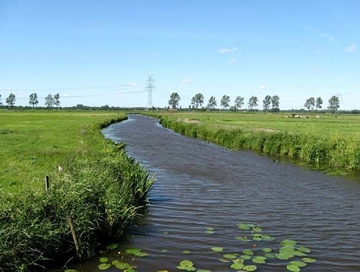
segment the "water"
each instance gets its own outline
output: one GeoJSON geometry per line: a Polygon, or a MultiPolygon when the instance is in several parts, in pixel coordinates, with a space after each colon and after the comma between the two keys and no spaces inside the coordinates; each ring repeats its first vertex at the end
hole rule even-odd
{"type": "MultiPolygon", "coordinates": [[[[268,247],[279,250],[281,240],[291,239],[312,250],[307,256],[317,260],[300,271],[360,271],[360,182],[334,177],[289,163],[275,162],[270,158],[246,151],[233,151],[198,140],[182,136],[160,126],[157,119],[131,114],[128,121],[112,125],[102,132],[115,141],[125,141],[127,153],[157,176],[150,195],[151,204],[146,211],[140,225],[131,231],[132,235],[122,242],[120,248],[108,254],[109,259],[129,262],[136,267],[136,271],[180,271],[176,267],[183,259],[191,260],[197,269],[205,269],[213,271],[236,271],[230,268],[231,263],[224,263],[220,261],[225,253],[241,253],[245,249],[252,249],[256,255],[263,255],[261,248],[268,247]],[[243,231],[238,228],[237,223],[251,223],[261,227],[262,233],[273,237],[275,241],[257,241],[245,242],[234,239],[237,236],[251,236],[250,231],[243,231]],[[146,257],[137,257],[123,254],[127,248],[138,248],[150,255],[146,257]],[[224,252],[217,253],[211,250],[212,247],[224,247],[224,252]],[[214,234],[206,234],[207,228],[214,228],[214,234]]],[[[258,271],[287,271],[286,266],[289,262],[276,259],[267,259],[266,264],[258,264],[258,271]]],[[[76,268],[80,271],[98,271],[99,256],[92,261],[76,268]]],[[[290,260],[301,260],[300,256],[290,260]]],[[[113,268],[107,271],[119,271],[113,268]]]]}

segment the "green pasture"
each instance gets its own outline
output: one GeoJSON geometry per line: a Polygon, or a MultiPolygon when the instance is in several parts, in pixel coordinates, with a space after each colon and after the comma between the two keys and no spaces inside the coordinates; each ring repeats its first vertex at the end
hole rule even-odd
{"type": "Polygon", "coordinates": [[[178,120],[180,117],[182,121],[198,121],[204,124],[215,127],[250,130],[269,130],[293,133],[312,133],[322,135],[331,135],[338,134],[347,137],[352,135],[356,135],[360,136],[360,115],[348,114],[339,115],[320,113],[308,113],[296,114],[302,116],[305,118],[292,118],[292,113],[280,112],[282,113],[266,113],[258,112],[256,113],[220,111],[221,112],[201,112],[197,111],[183,112],[178,112],[161,112],[161,115],[167,117],[172,120],[178,120]],[[316,118],[317,115],[321,118],[316,118]]]}
{"type": "Polygon", "coordinates": [[[123,145],[105,139],[101,132],[102,128],[112,123],[126,119],[126,114],[117,112],[95,111],[82,112],[58,111],[0,111],[1,126],[0,131],[1,156],[0,163],[0,271],[47,271],[51,268],[57,268],[75,261],[83,261],[96,254],[110,242],[119,239],[127,225],[132,224],[139,215],[141,210],[147,203],[147,195],[153,182],[147,170],[127,155],[123,145]],[[44,178],[47,174],[50,179],[49,189],[45,191],[44,178]]]}
{"type": "Polygon", "coordinates": [[[291,113],[269,113],[255,112],[257,113],[220,111],[208,112],[193,111],[189,112],[163,111],[151,115],[159,118],[162,125],[177,132],[191,137],[198,138],[233,149],[252,149],[268,154],[298,159],[317,167],[335,167],[339,169],[349,170],[352,172],[360,170],[360,116],[347,114],[338,115],[322,113],[302,113],[302,118],[294,118],[291,113]]]}
{"type": "MultiPolygon", "coordinates": [[[[99,111],[79,112],[73,111],[16,111],[0,110],[0,190],[22,191],[25,188],[38,189],[43,189],[43,180],[45,176],[50,174],[58,169],[66,159],[72,156],[76,153],[83,152],[90,148],[95,148],[94,143],[88,142],[85,136],[87,127],[92,124],[100,123],[107,119],[115,118],[119,117],[119,113],[115,112],[99,111]]],[[[125,113],[120,114],[125,119],[125,113]]]]}

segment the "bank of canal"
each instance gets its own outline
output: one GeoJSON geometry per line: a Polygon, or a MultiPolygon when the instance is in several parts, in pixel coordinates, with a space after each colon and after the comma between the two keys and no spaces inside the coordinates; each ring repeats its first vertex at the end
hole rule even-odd
{"type": "MultiPolygon", "coordinates": [[[[126,149],[129,154],[157,176],[150,195],[151,205],[147,208],[140,224],[117,248],[76,269],[80,271],[90,271],[99,270],[100,257],[106,257],[105,263],[123,264],[128,263],[136,271],[180,271],[179,268],[190,270],[194,267],[199,271],[240,271],[245,268],[249,271],[287,271],[295,267],[289,263],[299,261],[306,264],[300,271],[360,271],[360,182],[334,177],[289,163],[274,163],[273,159],[245,151],[233,151],[195,139],[182,136],[160,126],[157,119],[131,114],[128,121],[112,125],[103,131],[106,137],[126,143],[126,149]],[[138,249],[147,256],[139,256],[129,249],[138,249]]],[[[114,265],[107,271],[118,271],[114,265]]]]}

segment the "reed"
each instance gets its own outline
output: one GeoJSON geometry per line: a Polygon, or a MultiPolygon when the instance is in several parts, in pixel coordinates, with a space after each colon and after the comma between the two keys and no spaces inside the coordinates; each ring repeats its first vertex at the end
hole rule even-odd
{"type": "Polygon", "coordinates": [[[305,119],[287,118],[283,115],[277,114],[269,115],[261,113],[254,114],[240,113],[210,113],[188,112],[170,113],[164,112],[153,116],[160,118],[161,125],[184,135],[200,139],[233,149],[253,149],[268,154],[300,159],[316,165],[329,165],[353,171],[360,171],[360,153],[359,116],[349,116],[343,115],[337,118],[332,115],[323,115],[321,119],[317,119],[314,114],[305,119]]]}
{"type": "Polygon", "coordinates": [[[25,190],[29,185],[18,187],[14,184],[9,184],[1,190],[0,215],[0,271],[31,271],[42,270],[60,266],[72,261],[80,261],[92,256],[111,241],[119,238],[122,234],[125,226],[138,217],[140,209],[147,204],[147,197],[153,181],[148,171],[132,159],[128,157],[124,149],[124,144],[117,144],[109,140],[105,140],[99,129],[113,122],[126,118],[125,114],[102,122],[85,126],[80,132],[83,148],[70,151],[61,164],[62,171],[52,171],[50,175],[50,188],[45,192],[43,181],[41,186],[36,186],[30,190],[25,190]],[[69,223],[70,217],[77,241],[77,246],[74,240],[69,223]]]}

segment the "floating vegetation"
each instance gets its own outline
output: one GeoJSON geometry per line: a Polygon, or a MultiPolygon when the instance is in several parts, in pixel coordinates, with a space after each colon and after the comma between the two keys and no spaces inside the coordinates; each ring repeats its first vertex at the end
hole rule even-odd
{"type": "Polygon", "coordinates": [[[214,234],[214,228],[210,227],[207,227],[205,233],[208,234],[214,234]]]}
{"type": "Polygon", "coordinates": [[[181,270],[192,271],[196,271],[196,267],[195,269],[193,262],[189,260],[185,260],[181,261],[179,266],[176,267],[181,270]]]}
{"type": "Polygon", "coordinates": [[[222,247],[212,247],[211,250],[217,252],[221,252],[225,249],[222,247]]]}
{"type": "MultiPolygon", "coordinates": [[[[310,264],[317,261],[307,255],[312,251],[305,246],[299,245],[297,241],[289,239],[284,239],[279,242],[269,235],[263,233],[263,229],[255,224],[240,223],[236,225],[242,233],[235,237],[239,244],[235,250],[217,246],[210,247],[209,251],[213,253],[216,257],[222,270],[243,272],[260,271],[266,271],[266,264],[281,264],[286,271],[296,272],[300,272],[302,268],[306,267],[310,264]],[[259,246],[263,243],[263,247],[259,246]]],[[[99,270],[105,270],[114,267],[125,272],[131,272],[136,270],[136,266],[120,260],[115,260],[110,263],[107,257],[103,257],[99,259],[99,270]]],[[[211,272],[211,270],[201,269],[196,268],[191,260],[186,259],[181,261],[175,266],[178,270],[202,272],[211,272]]],[[[123,253],[119,252],[119,258],[123,259],[125,255],[140,257],[149,256],[139,248],[128,248],[123,253]]],[[[206,227],[206,233],[215,231],[213,227],[206,227]]],[[[109,249],[116,249],[118,245],[114,244],[107,247],[109,249]]],[[[190,250],[182,250],[182,254],[191,254],[190,250]]],[[[156,272],[168,272],[167,268],[156,272]]],[[[159,252],[168,252],[168,249],[163,249],[159,252]]],[[[132,258],[132,262],[137,259],[132,258]]]]}

